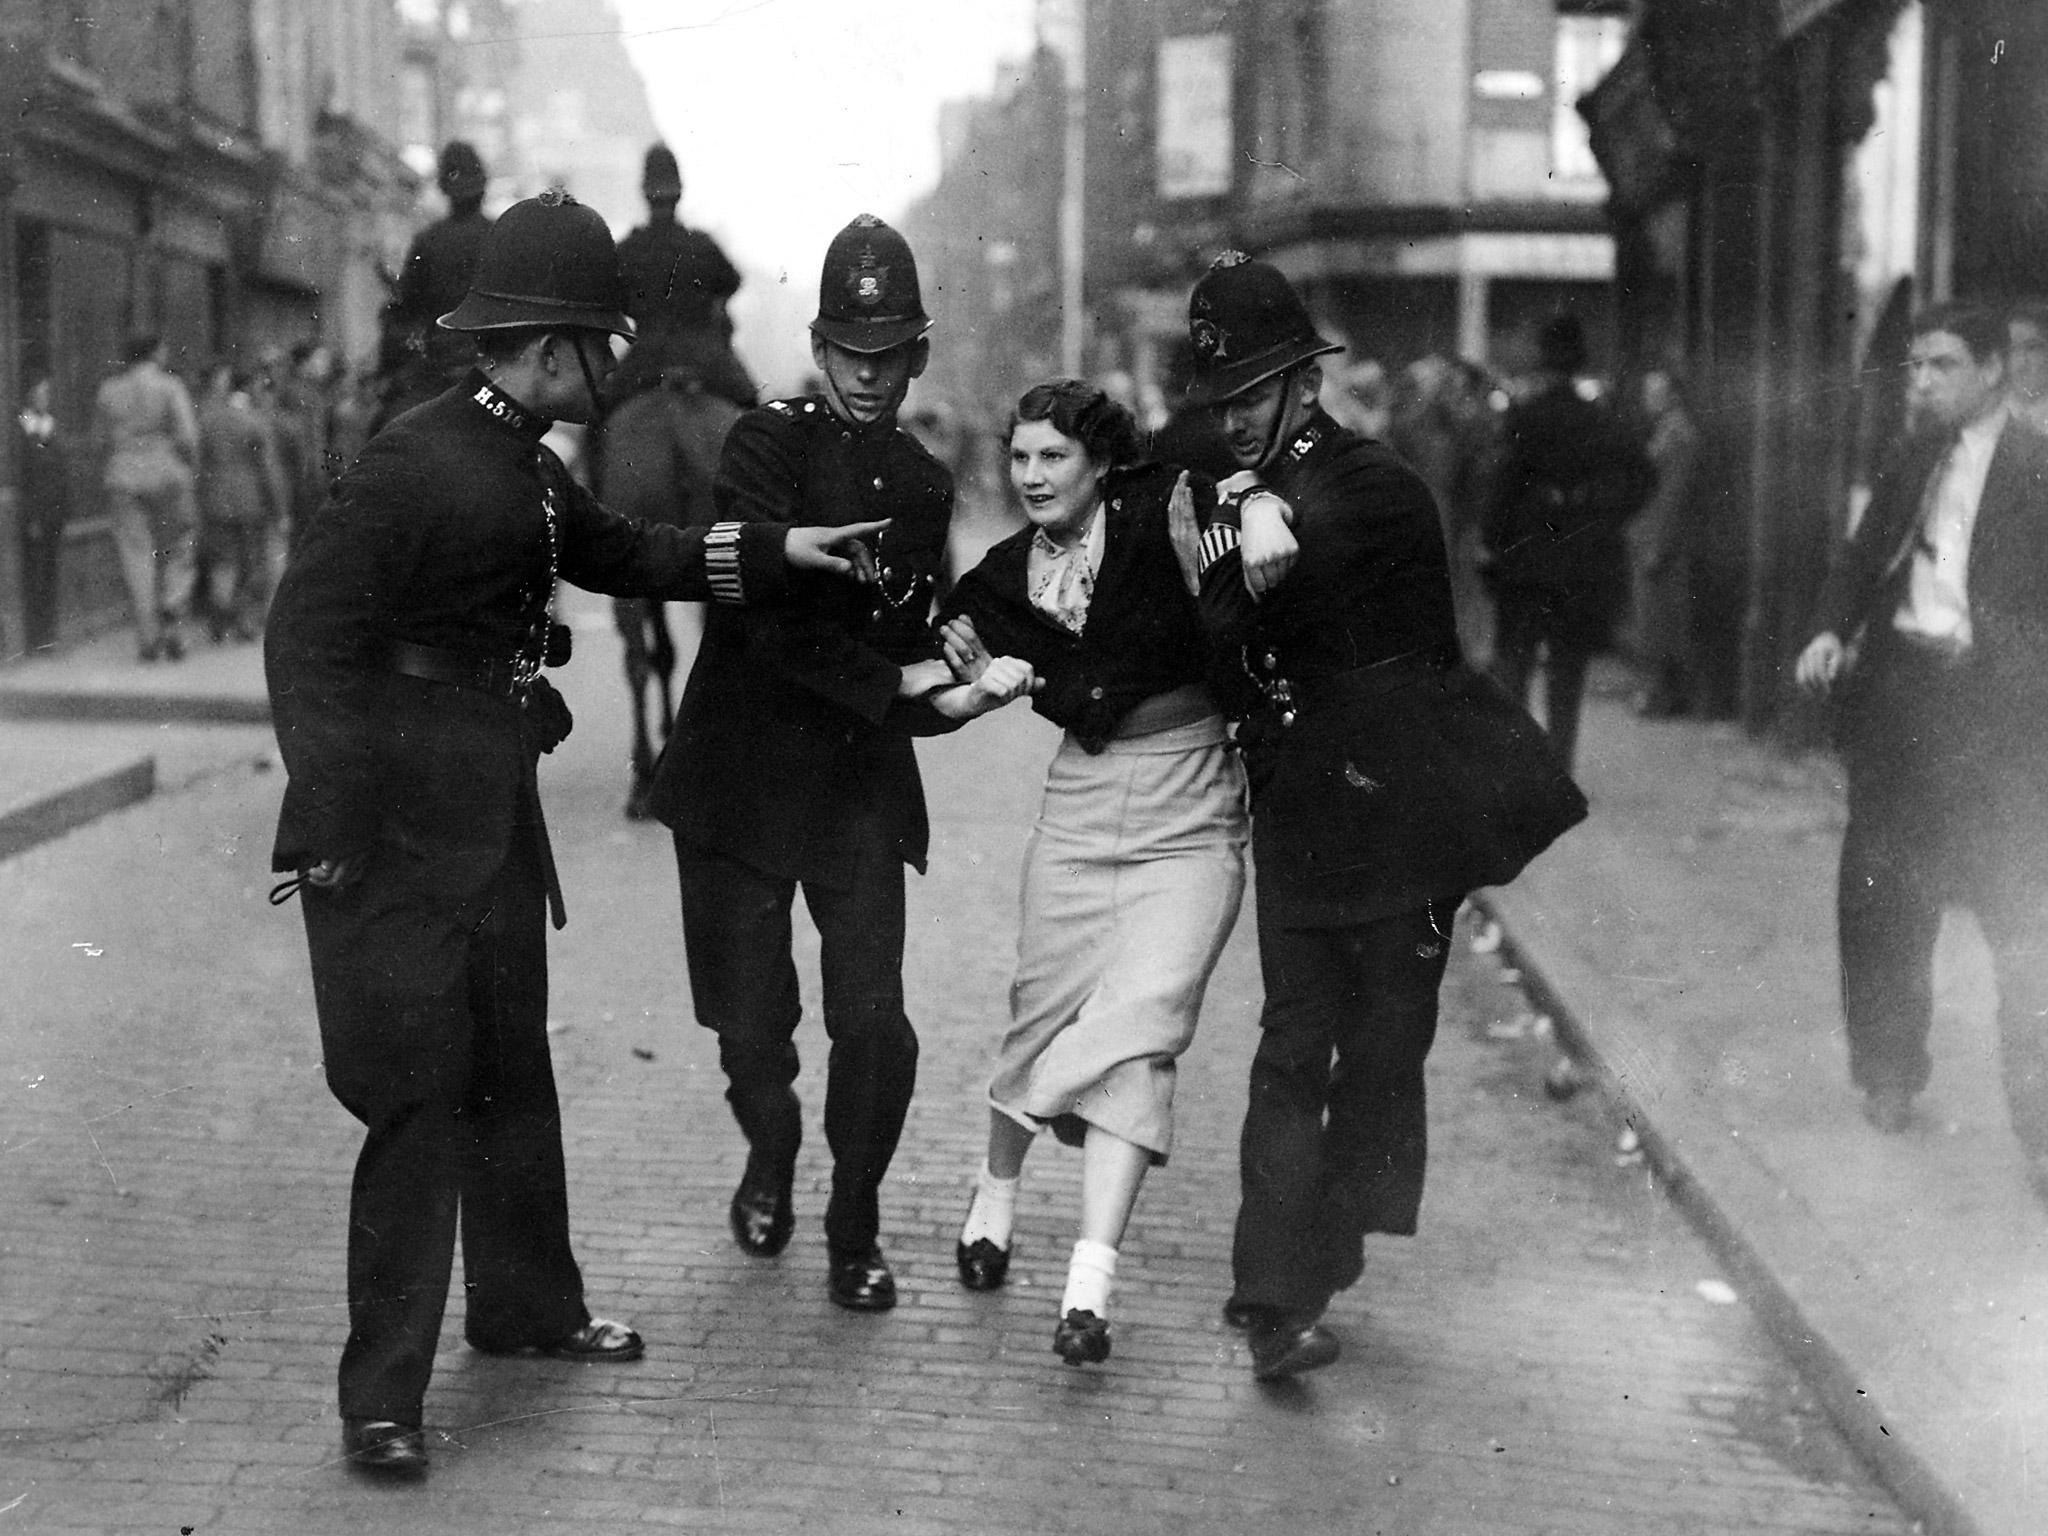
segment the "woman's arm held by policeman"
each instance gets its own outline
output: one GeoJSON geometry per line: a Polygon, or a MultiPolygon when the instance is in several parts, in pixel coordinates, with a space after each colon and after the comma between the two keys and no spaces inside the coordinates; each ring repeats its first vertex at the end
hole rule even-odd
{"type": "Polygon", "coordinates": [[[1015,657],[1004,656],[990,659],[975,681],[942,688],[928,695],[927,701],[935,710],[951,719],[966,720],[991,712],[1037,691],[1044,684],[1029,663],[1015,657]]]}
{"type": "Polygon", "coordinates": [[[945,659],[956,682],[968,685],[978,680],[992,659],[971,618],[964,613],[945,620],[939,627],[939,636],[945,659]]]}

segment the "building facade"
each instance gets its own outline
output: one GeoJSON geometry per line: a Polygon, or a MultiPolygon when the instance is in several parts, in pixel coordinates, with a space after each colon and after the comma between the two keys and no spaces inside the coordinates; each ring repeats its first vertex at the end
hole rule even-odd
{"type": "MultiPolygon", "coordinates": [[[[349,351],[373,334],[384,291],[378,270],[412,200],[412,178],[375,125],[393,120],[399,22],[387,0],[184,0],[143,6],[117,0],[4,0],[0,8],[0,337],[9,366],[0,370],[0,411],[11,423],[31,385],[49,380],[57,419],[75,446],[58,610],[66,633],[86,632],[121,611],[118,579],[85,440],[96,385],[117,363],[125,337],[142,330],[162,334],[188,376],[213,356],[316,339],[349,351]]],[[[15,447],[11,432],[0,460],[0,656],[18,654],[22,641],[15,447]]]]}
{"type": "Polygon", "coordinates": [[[1613,244],[1602,205],[1607,190],[1575,103],[1620,56],[1630,23],[1622,0],[1364,0],[1044,0],[1042,61],[1007,98],[960,107],[942,181],[917,215],[956,260],[947,280],[1010,299],[1005,313],[977,313],[971,346],[1038,359],[1059,327],[1059,210],[1073,207],[1062,144],[1073,123],[1082,135],[1080,216],[1084,342],[1079,360],[1090,373],[1121,372],[1170,400],[1183,367],[1186,292],[1217,252],[1233,245],[1267,256],[1298,281],[1322,323],[1391,367],[1437,352],[1516,369],[1532,322],[1563,306],[1582,312],[1597,339],[1612,335],[1613,244]],[[1012,273],[1006,285],[976,266],[1012,273]]]}
{"type": "MultiPolygon", "coordinates": [[[[439,147],[453,137],[473,141],[493,174],[488,203],[494,208],[563,180],[624,229],[639,217],[639,158],[654,135],[644,87],[627,60],[606,0],[0,0],[0,357],[0,416],[12,422],[32,385],[47,378],[61,432],[71,441],[69,519],[60,560],[59,637],[74,638],[120,622],[127,611],[87,443],[94,394],[132,333],[155,332],[170,342],[173,365],[194,385],[208,360],[232,354],[249,361],[311,341],[359,367],[376,357],[381,315],[412,234],[445,210],[432,179],[439,147]]],[[[11,431],[0,449],[0,661],[21,654],[24,644],[18,465],[11,431]]]]}
{"type": "Polygon", "coordinates": [[[1817,590],[1901,424],[1905,330],[1912,310],[1952,296],[2003,302],[2048,288],[2048,9],[2032,0],[1644,0],[1629,49],[1585,106],[1612,189],[1622,348],[1637,360],[1671,362],[1691,383],[1710,470],[1702,503],[1698,615],[1702,653],[1713,663],[1717,707],[1760,728],[1790,721],[1790,664],[1807,635],[1817,590]]]}

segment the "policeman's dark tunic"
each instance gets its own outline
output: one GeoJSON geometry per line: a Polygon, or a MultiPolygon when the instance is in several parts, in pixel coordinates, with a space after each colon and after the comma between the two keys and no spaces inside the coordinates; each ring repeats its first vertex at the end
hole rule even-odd
{"type": "Polygon", "coordinates": [[[613,516],[575,486],[539,439],[545,427],[478,375],[402,418],[370,442],[308,527],[274,599],[265,659],[275,725],[288,779],[272,862],[281,871],[358,853],[369,857],[363,878],[341,891],[302,889],[326,1073],[337,1098],[368,1127],[352,1194],[349,1263],[351,1332],[340,1370],[343,1414],[416,1423],[447,1293],[459,1209],[471,1337],[498,1347],[555,1338],[588,1320],[569,1242],[557,1108],[545,1033],[545,911],[559,901],[534,779],[541,739],[535,716],[509,693],[396,672],[396,646],[422,647],[449,672],[504,677],[544,623],[550,580],[549,486],[560,575],[593,591],[688,599],[773,595],[785,585],[781,530],[651,528],[613,516]]]}
{"type": "Polygon", "coordinates": [[[896,699],[903,665],[938,654],[928,619],[942,569],[954,490],[950,473],[894,423],[863,427],[840,422],[821,396],[773,402],[744,414],[729,433],[713,488],[719,516],[773,526],[893,519],[878,546],[879,586],[794,582],[789,600],[771,608],[710,612],[675,727],[652,784],[651,811],[675,832],[692,989],[699,1022],[719,1033],[734,1114],[768,1172],[785,1177],[795,1160],[802,1124],[794,1093],[799,996],[790,947],[790,909],[798,883],[821,934],[824,1022],[833,1042],[824,1123],[836,1170],[825,1226],[831,1246],[851,1254],[874,1242],[879,1190],[912,1095],[918,1046],[901,1001],[905,864],[923,871],[929,827],[911,736],[950,727],[924,704],[896,699]]]}
{"type": "Polygon", "coordinates": [[[1252,797],[1259,933],[1266,997],[1241,1150],[1243,1196],[1233,1253],[1238,1299],[1313,1315],[1361,1272],[1364,1233],[1415,1231],[1427,1152],[1423,1063],[1432,1042],[1452,919],[1465,893],[1507,879],[1585,812],[1585,804],[1527,715],[1460,662],[1444,544],[1427,486],[1385,447],[1341,429],[1319,410],[1265,472],[1269,484],[1293,506],[1299,558],[1282,586],[1255,603],[1244,588],[1232,508],[1205,536],[1201,603],[1212,634],[1257,682],[1265,700],[1241,726],[1252,797]]]}

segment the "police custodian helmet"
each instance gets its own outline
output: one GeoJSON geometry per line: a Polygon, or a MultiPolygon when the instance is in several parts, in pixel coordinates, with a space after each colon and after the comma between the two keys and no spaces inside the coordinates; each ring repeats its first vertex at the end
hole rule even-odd
{"type": "Polygon", "coordinates": [[[862,214],[842,229],[829,246],[822,268],[818,316],[810,324],[814,334],[851,352],[870,353],[886,351],[922,336],[933,324],[922,307],[917,267],[908,243],[896,230],[872,214],[862,214]]]}
{"type": "Polygon", "coordinates": [[[1220,255],[1192,290],[1189,307],[1189,332],[1196,363],[1186,396],[1192,404],[1213,406],[1315,356],[1344,350],[1318,333],[1307,311],[1285,276],[1271,265],[1232,250],[1220,255]]]}
{"type": "Polygon", "coordinates": [[[673,152],[664,144],[656,144],[646,152],[643,162],[642,188],[643,196],[650,200],[680,200],[683,188],[679,165],[673,152]]]}
{"type": "Polygon", "coordinates": [[[635,327],[625,312],[625,290],[613,237],[601,216],[558,188],[509,207],[484,236],[470,288],[457,308],[437,320],[442,329],[465,332],[522,328],[578,328],[606,331],[630,337],[635,327]]]}
{"type": "Polygon", "coordinates": [[[437,184],[445,196],[453,203],[478,202],[483,198],[487,185],[486,171],[478,152],[469,142],[451,139],[440,152],[437,165],[437,184]]]}

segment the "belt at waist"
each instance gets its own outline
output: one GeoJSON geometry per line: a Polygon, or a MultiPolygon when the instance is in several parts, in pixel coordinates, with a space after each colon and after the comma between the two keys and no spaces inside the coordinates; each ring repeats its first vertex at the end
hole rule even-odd
{"type": "Polygon", "coordinates": [[[388,647],[387,658],[391,670],[404,675],[476,690],[509,699],[517,699],[521,693],[516,662],[510,659],[476,656],[406,641],[392,641],[388,647]]]}
{"type": "Polygon", "coordinates": [[[1217,713],[1217,706],[1205,685],[1193,683],[1145,698],[1124,716],[1110,738],[1120,740],[1146,735],[1187,725],[1217,713]]]}

